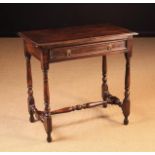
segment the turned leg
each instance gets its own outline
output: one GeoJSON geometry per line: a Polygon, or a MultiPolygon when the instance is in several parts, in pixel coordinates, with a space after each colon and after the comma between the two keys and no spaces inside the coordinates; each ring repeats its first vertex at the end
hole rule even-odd
{"type": "Polygon", "coordinates": [[[51,135],[52,129],[52,122],[50,112],[50,105],[49,107],[50,101],[49,89],[48,82],[48,71],[49,67],[48,60],[48,56],[47,54],[49,53],[43,52],[42,55],[42,66],[43,76],[44,92],[44,102],[45,106],[44,113],[45,111],[44,120],[44,124],[47,135],[47,141],[50,142],[52,141],[51,135]]]}
{"type": "Polygon", "coordinates": [[[123,113],[125,118],[124,119],[124,124],[127,125],[129,121],[128,122],[128,117],[130,113],[130,96],[129,98],[130,94],[129,90],[130,88],[130,57],[131,57],[129,53],[125,53],[126,65],[125,81],[125,91],[124,95],[125,95],[122,106],[123,113]]]}
{"type": "MultiPolygon", "coordinates": [[[[107,82],[107,63],[106,56],[103,56],[102,59],[102,97],[104,101],[106,101],[109,94],[107,82]]],[[[107,103],[105,103],[104,102],[103,107],[107,107],[107,103]]]]}
{"type": "Polygon", "coordinates": [[[31,61],[31,55],[27,52],[25,50],[26,65],[27,77],[27,81],[28,95],[28,111],[30,115],[30,119],[29,117],[30,122],[34,122],[35,120],[33,114],[34,114],[32,108],[33,107],[35,107],[35,103],[33,95],[32,84],[32,77],[31,68],[31,64],[30,59],[31,61]]]}

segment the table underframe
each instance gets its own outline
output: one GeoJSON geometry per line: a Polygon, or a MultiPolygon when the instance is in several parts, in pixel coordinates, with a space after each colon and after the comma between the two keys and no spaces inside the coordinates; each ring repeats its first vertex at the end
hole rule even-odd
{"type": "Polygon", "coordinates": [[[35,101],[33,95],[32,79],[31,66],[31,55],[25,47],[26,68],[27,74],[28,99],[28,109],[30,116],[29,120],[32,122],[41,121],[44,125],[47,135],[47,141],[50,142],[52,141],[51,133],[52,131],[52,115],[70,112],[72,111],[84,109],[91,108],[98,106],[102,106],[102,107],[106,108],[108,104],[112,104],[117,105],[121,108],[124,115],[124,124],[127,125],[129,121],[128,122],[128,117],[130,113],[130,100],[129,96],[130,96],[129,90],[130,86],[130,67],[131,49],[125,52],[124,52],[126,63],[125,68],[126,66],[125,77],[125,85],[124,100],[121,102],[119,98],[110,94],[108,87],[107,80],[107,55],[102,55],[102,101],[92,102],[86,103],[81,105],[77,105],[69,107],[64,107],[64,108],[51,111],[50,108],[50,97],[48,79],[48,72],[49,68],[48,53],[46,50],[41,53],[41,68],[43,72],[43,82],[44,86],[43,90],[44,96],[44,103],[45,107],[44,111],[41,111],[36,108],[35,101]]]}

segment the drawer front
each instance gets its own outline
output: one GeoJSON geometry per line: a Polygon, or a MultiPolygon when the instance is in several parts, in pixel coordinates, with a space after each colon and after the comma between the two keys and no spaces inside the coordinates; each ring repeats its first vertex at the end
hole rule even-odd
{"type": "Polygon", "coordinates": [[[88,44],[86,45],[75,46],[59,48],[57,48],[50,50],[50,60],[51,62],[56,61],[58,61],[72,59],[84,57],[94,56],[107,54],[112,52],[116,52],[125,51],[127,49],[126,45],[126,41],[122,40],[124,41],[103,42],[101,43],[88,44]]]}

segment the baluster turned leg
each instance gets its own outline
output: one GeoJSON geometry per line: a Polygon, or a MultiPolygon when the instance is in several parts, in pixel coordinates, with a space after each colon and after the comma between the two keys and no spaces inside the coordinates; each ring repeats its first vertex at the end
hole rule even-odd
{"type": "Polygon", "coordinates": [[[31,55],[25,50],[26,65],[27,77],[27,81],[28,95],[28,109],[30,116],[29,120],[31,121],[29,122],[34,122],[35,120],[33,114],[33,112],[32,107],[35,106],[35,103],[33,95],[32,84],[32,80],[31,65],[31,61],[30,63],[31,59],[31,55]]]}
{"type": "MultiPolygon", "coordinates": [[[[106,101],[109,93],[108,89],[107,80],[107,63],[106,56],[103,56],[102,59],[102,97],[104,101],[106,101]]],[[[104,102],[103,107],[107,107],[107,103],[105,103],[104,102]]]]}
{"type": "Polygon", "coordinates": [[[52,141],[51,135],[52,129],[52,121],[50,113],[50,105],[49,107],[50,101],[49,89],[48,82],[48,72],[49,66],[48,62],[49,64],[48,59],[48,53],[47,53],[44,51],[43,50],[42,57],[42,66],[43,74],[44,90],[44,100],[45,108],[44,110],[45,114],[44,119],[44,123],[45,129],[47,133],[47,141],[50,142],[52,141]]]}
{"type": "Polygon", "coordinates": [[[123,113],[125,118],[124,119],[124,124],[127,125],[129,121],[128,122],[128,117],[130,113],[130,97],[129,99],[130,93],[129,91],[130,87],[130,59],[131,55],[129,53],[125,53],[126,64],[126,68],[125,81],[125,91],[124,95],[125,95],[122,106],[123,113]]]}

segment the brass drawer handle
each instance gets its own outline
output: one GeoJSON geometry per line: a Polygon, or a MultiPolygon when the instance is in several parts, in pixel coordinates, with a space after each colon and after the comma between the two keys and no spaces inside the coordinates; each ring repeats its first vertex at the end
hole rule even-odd
{"type": "Polygon", "coordinates": [[[108,44],[107,46],[107,50],[110,51],[112,48],[112,44],[108,44]]]}
{"type": "Polygon", "coordinates": [[[67,57],[70,57],[72,52],[71,51],[70,49],[67,49],[67,57]]]}

